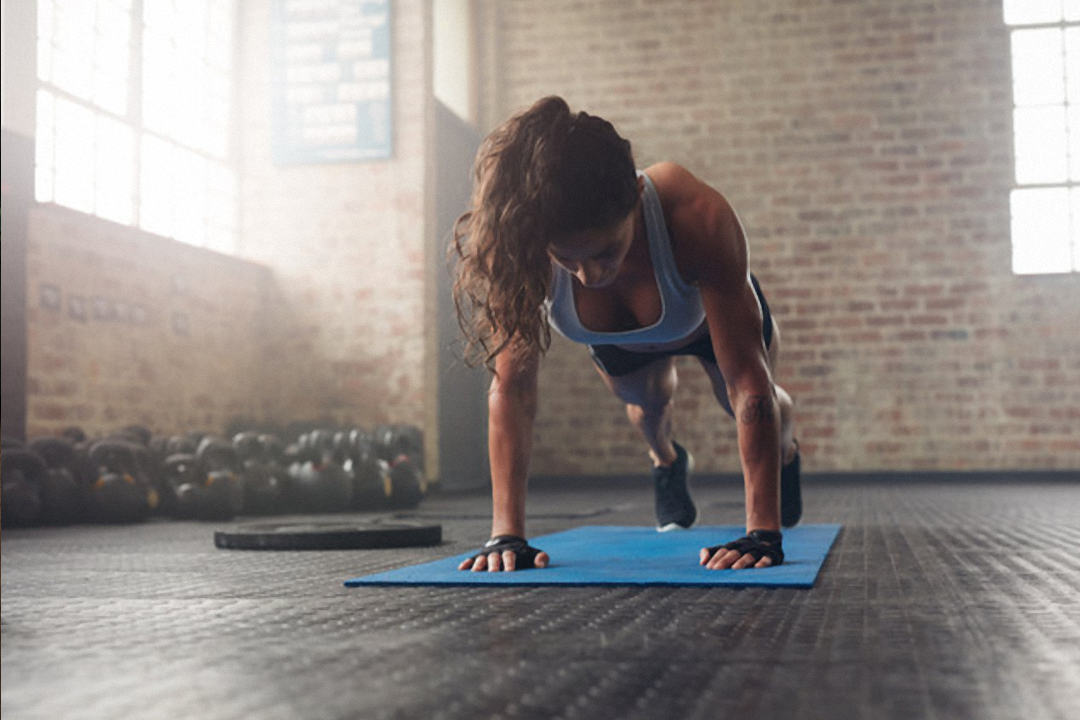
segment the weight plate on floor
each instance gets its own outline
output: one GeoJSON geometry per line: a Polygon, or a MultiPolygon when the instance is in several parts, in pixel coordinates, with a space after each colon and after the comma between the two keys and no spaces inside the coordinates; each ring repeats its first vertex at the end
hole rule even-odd
{"type": "Polygon", "coordinates": [[[223,549],[264,550],[328,550],[351,549],[383,549],[439,545],[441,541],[442,525],[426,525],[400,522],[384,523],[315,523],[262,524],[242,525],[232,529],[214,532],[215,547],[223,549]]]}

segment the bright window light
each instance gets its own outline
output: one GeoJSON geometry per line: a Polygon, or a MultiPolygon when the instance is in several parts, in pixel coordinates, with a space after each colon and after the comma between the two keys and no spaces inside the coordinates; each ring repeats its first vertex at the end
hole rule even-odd
{"type": "Polygon", "coordinates": [[[1062,272],[1061,268],[1071,268],[1073,263],[1072,238],[1070,234],[1070,191],[1062,187],[1018,189],[1012,192],[1011,199],[1012,231],[1015,239],[1018,233],[1023,235],[1025,242],[1013,244],[1013,267],[1015,272],[1022,274],[1053,273],[1062,272]]]}
{"type": "Polygon", "coordinates": [[[1051,23],[1056,23],[1062,20],[1063,6],[1061,0],[1004,0],[1004,10],[1005,22],[1010,25],[1025,25],[1051,23]]]}
{"type": "Polygon", "coordinates": [[[229,151],[234,41],[234,0],[38,0],[38,90],[35,191],[38,202],[51,202],[196,245],[226,252],[235,252],[237,223],[237,188],[229,151]]]}
{"type": "Polygon", "coordinates": [[[1080,272],[1080,0],[1003,0],[1004,17],[1011,30],[1014,113],[1015,186],[1010,196],[1013,269],[1018,275],[1080,272]]]}

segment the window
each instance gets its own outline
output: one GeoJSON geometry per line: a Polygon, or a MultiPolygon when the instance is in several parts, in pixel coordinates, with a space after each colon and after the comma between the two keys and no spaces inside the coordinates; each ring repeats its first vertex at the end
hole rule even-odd
{"type": "Polygon", "coordinates": [[[38,0],[38,74],[40,85],[37,97],[35,194],[38,202],[52,202],[196,245],[227,252],[235,251],[237,228],[237,194],[235,173],[230,158],[234,20],[234,0],[38,0]]]}
{"type": "Polygon", "coordinates": [[[1013,269],[1016,274],[1080,272],[1080,0],[1004,0],[1004,20],[1011,28],[1014,109],[1015,187],[1011,194],[1013,269]]]}

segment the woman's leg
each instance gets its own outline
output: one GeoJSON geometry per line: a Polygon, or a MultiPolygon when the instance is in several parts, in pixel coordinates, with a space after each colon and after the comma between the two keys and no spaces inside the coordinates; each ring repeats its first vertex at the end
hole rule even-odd
{"type": "Polygon", "coordinates": [[[677,374],[673,358],[665,356],[629,373],[612,377],[597,365],[597,370],[603,380],[616,396],[626,404],[627,414],[631,422],[642,434],[649,446],[654,465],[669,465],[676,460],[676,452],[672,443],[672,430],[673,398],[677,383],[677,374]]]}
{"type": "Polygon", "coordinates": [[[692,527],[697,520],[697,511],[686,487],[693,462],[685,449],[676,446],[672,438],[673,397],[677,384],[677,375],[673,358],[663,357],[629,373],[611,376],[598,365],[598,370],[605,383],[626,404],[627,414],[631,422],[642,434],[649,446],[653,464],[652,475],[654,483],[655,507],[658,531],[667,532],[692,527]]]}
{"type": "MultiPolygon", "coordinates": [[[[781,386],[774,385],[781,416],[780,443],[782,464],[786,465],[792,460],[796,452],[793,402],[790,396],[781,386]]],[[[701,364],[710,379],[716,399],[729,415],[734,416],[727,393],[726,382],[719,368],[715,363],[700,358],[701,364]]],[[[781,339],[778,326],[773,318],[773,331],[768,353],[768,361],[770,372],[774,374],[779,353],[781,339]]]]}

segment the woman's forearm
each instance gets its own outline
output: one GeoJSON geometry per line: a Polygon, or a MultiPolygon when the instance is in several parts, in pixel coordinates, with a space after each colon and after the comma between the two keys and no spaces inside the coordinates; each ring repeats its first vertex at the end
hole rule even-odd
{"type": "Polygon", "coordinates": [[[764,394],[746,394],[739,397],[734,405],[737,423],[738,442],[744,479],[747,530],[759,529],[780,530],[780,495],[779,491],[780,449],[779,440],[780,418],[779,408],[774,393],[764,394]]]}
{"type": "Polygon", "coordinates": [[[489,451],[491,470],[493,507],[492,536],[508,534],[525,537],[525,506],[529,468],[533,439],[533,428],[537,407],[536,392],[530,389],[521,390],[500,388],[496,380],[489,394],[489,451]]]}

